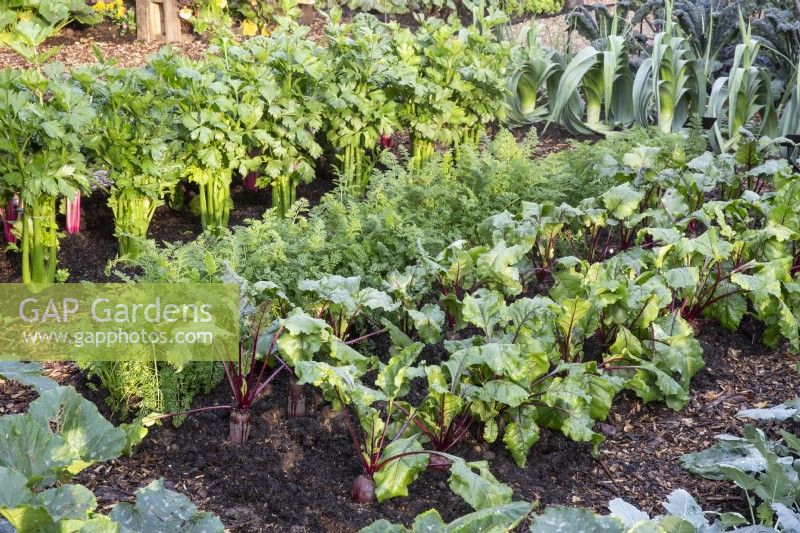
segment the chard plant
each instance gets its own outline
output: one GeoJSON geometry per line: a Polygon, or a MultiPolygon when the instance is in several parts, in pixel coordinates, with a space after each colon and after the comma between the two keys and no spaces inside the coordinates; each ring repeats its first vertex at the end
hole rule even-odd
{"type": "Polygon", "coordinates": [[[159,97],[169,100],[173,107],[168,111],[177,117],[176,134],[182,154],[183,177],[198,186],[197,206],[203,229],[214,231],[227,227],[232,203],[230,192],[233,170],[245,174],[257,163],[248,155],[249,139],[254,138],[265,112],[265,107],[258,92],[241,80],[231,77],[229,57],[212,55],[202,62],[181,58],[166,49],[150,60],[149,67],[154,73],[160,90],[159,97]]]}
{"type": "Polygon", "coordinates": [[[96,113],[104,118],[95,122],[93,130],[86,136],[85,144],[89,149],[95,167],[108,170],[110,183],[108,204],[114,214],[115,232],[118,241],[120,257],[132,259],[137,256],[157,208],[164,204],[166,195],[176,187],[180,175],[179,144],[175,138],[171,109],[173,104],[158,92],[158,80],[150,71],[139,69],[123,69],[107,65],[77,69],[72,76],[90,96],[96,113]]]}
{"type": "Polygon", "coordinates": [[[325,30],[327,75],[323,82],[321,97],[325,104],[326,138],[333,150],[342,183],[347,190],[360,194],[364,192],[368,184],[370,174],[382,151],[381,136],[390,135],[398,126],[398,105],[389,91],[397,76],[396,59],[392,49],[391,26],[383,24],[373,16],[361,13],[348,23],[342,23],[336,16],[325,30]]]}
{"type": "Polygon", "coordinates": [[[72,201],[82,192],[89,193],[90,181],[86,168],[80,136],[95,121],[95,114],[85,93],[73,83],[64,80],[63,65],[51,64],[42,71],[32,70],[16,71],[8,69],[0,71],[0,175],[0,195],[6,200],[17,198],[19,202],[18,219],[13,223],[15,237],[21,241],[16,246],[22,257],[22,282],[27,283],[50,283],[56,280],[59,233],[56,218],[59,198],[65,198],[72,201]]]}
{"type": "Polygon", "coordinates": [[[66,231],[69,235],[80,233],[81,209],[81,194],[79,193],[72,199],[64,199],[64,211],[66,219],[66,231]]]}

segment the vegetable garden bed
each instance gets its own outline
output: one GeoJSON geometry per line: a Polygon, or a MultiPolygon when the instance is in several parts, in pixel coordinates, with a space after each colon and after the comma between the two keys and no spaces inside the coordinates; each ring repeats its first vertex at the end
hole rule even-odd
{"type": "Polygon", "coordinates": [[[43,44],[71,21],[125,20],[125,5],[73,1],[58,13],[42,6],[0,10],[0,40],[29,62],[29,69],[0,69],[0,214],[7,251],[0,255],[0,282],[22,282],[37,295],[3,307],[0,372],[0,530],[38,531],[322,531],[472,533],[606,531],[800,533],[800,143],[800,25],[783,24],[791,13],[777,5],[725,10],[690,0],[631,2],[580,8],[566,18],[588,45],[555,50],[532,27],[520,35],[502,10],[560,4],[559,0],[435,3],[454,14],[449,20],[402,15],[394,22],[333,9],[323,25],[302,26],[296,2],[282,1],[275,28],[247,27],[263,35],[241,40],[231,33],[224,2],[192,3],[185,18],[199,31],[225,20],[200,58],[192,55],[207,43],[162,50],[142,63],[133,51],[122,67],[96,53],[98,63],[66,70],[43,44]],[[151,306],[128,300],[99,319],[92,302],[89,328],[107,323],[116,339],[142,306],[173,326],[178,305],[163,302],[170,289],[203,293],[214,304],[183,303],[183,322],[205,323],[217,344],[192,347],[190,358],[175,358],[177,340],[145,343],[88,341],[63,298],[63,320],[41,291],[92,288],[63,282],[123,282],[106,290],[160,288],[151,306]],[[72,363],[25,363],[44,349],[29,332],[54,318],[67,339],[40,359],[81,359],[73,345],[95,356],[72,363]],[[210,308],[227,311],[228,320],[198,320],[210,308]],[[229,299],[210,295],[227,288],[229,299]]]}
{"type": "MultiPolygon", "coordinates": [[[[409,524],[417,514],[434,507],[449,521],[471,510],[445,486],[447,473],[428,470],[411,487],[410,497],[371,506],[355,505],[348,496],[349,486],[359,470],[340,420],[317,394],[310,401],[306,417],[285,420],[286,378],[282,378],[256,408],[250,442],[241,447],[220,441],[219,435],[227,424],[227,412],[205,413],[188,419],[180,428],[156,427],[134,455],[88,469],[77,479],[95,492],[102,508],[120,501],[132,501],[134,492],[154,479],[165,478],[167,486],[187,495],[198,507],[215,512],[233,531],[325,531],[330,533],[355,531],[382,517],[409,524]]],[[[709,447],[718,433],[734,433],[745,424],[734,417],[738,410],[755,405],[770,405],[796,397],[799,386],[794,366],[799,361],[782,350],[766,350],[757,342],[758,325],[748,323],[736,334],[715,326],[705,327],[700,337],[707,365],[695,378],[688,408],[675,412],[660,404],[644,406],[634,398],[624,398],[615,405],[608,421],[599,428],[607,437],[597,462],[591,458],[589,445],[572,441],[557,432],[545,432],[526,468],[520,470],[500,444],[488,446],[471,438],[456,450],[470,460],[490,460],[497,478],[510,485],[518,497],[540,502],[542,508],[551,505],[585,506],[603,512],[609,500],[619,496],[653,514],[661,511],[660,503],[672,490],[682,487],[697,496],[702,508],[747,511],[742,493],[736,487],[696,477],[679,468],[680,455],[709,447]]],[[[108,408],[73,365],[54,364],[48,372],[60,382],[74,385],[106,413],[108,408]]],[[[0,404],[12,412],[23,412],[35,395],[7,381],[0,386],[0,404]]],[[[228,391],[223,386],[196,402],[197,406],[226,404],[228,391]]]]}

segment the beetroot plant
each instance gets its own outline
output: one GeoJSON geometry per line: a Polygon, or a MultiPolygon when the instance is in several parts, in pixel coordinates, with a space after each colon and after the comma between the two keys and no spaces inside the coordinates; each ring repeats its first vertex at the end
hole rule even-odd
{"type": "Polygon", "coordinates": [[[218,405],[198,408],[174,413],[149,415],[148,419],[155,422],[176,416],[182,416],[217,410],[230,410],[228,441],[234,444],[243,444],[249,440],[252,420],[251,412],[254,405],[262,398],[268,387],[288,366],[277,353],[278,340],[286,329],[285,325],[279,321],[272,323],[268,331],[263,331],[264,321],[267,314],[262,308],[252,327],[252,334],[247,343],[241,342],[237,359],[224,359],[222,363],[231,392],[233,402],[229,405],[218,405]]]}
{"type": "Polygon", "coordinates": [[[277,355],[277,343],[284,330],[284,325],[278,326],[274,333],[262,337],[261,332],[263,315],[259,318],[252,337],[251,346],[248,350],[241,345],[237,361],[222,361],[233,398],[233,410],[230,416],[230,429],[228,437],[228,441],[235,444],[241,444],[248,441],[251,425],[251,410],[253,406],[263,395],[270,384],[288,365],[277,355]],[[268,345],[266,350],[259,354],[259,346],[268,345]],[[275,366],[271,367],[272,362],[275,366]]]}
{"type": "MultiPolygon", "coordinates": [[[[430,443],[434,450],[438,452],[448,453],[460,442],[469,435],[469,431],[473,424],[474,419],[469,410],[470,403],[463,395],[466,385],[457,379],[448,384],[444,369],[438,366],[434,365],[425,367],[428,383],[428,393],[420,406],[416,411],[416,416],[411,416],[412,412],[400,407],[410,418],[422,434],[430,443]]],[[[430,456],[429,468],[448,470],[452,462],[445,455],[434,454],[430,456]]]]}
{"type": "Polygon", "coordinates": [[[9,244],[16,244],[17,239],[13,231],[13,226],[18,218],[19,206],[19,201],[17,197],[15,197],[8,202],[5,208],[0,208],[0,217],[3,221],[4,237],[5,241],[9,244]]]}
{"type": "Polygon", "coordinates": [[[394,312],[401,305],[384,292],[370,287],[361,288],[361,280],[359,276],[347,277],[331,275],[317,280],[306,279],[298,282],[298,288],[307,295],[309,301],[306,307],[318,317],[326,321],[331,326],[333,335],[343,340],[347,339],[356,321],[365,316],[369,318],[371,314],[379,312],[394,312]]]}
{"type": "Polygon", "coordinates": [[[736,283],[736,275],[754,271],[758,265],[753,261],[747,260],[743,241],[729,241],[720,236],[720,230],[716,227],[710,227],[701,235],[693,239],[678,238],[659,247],[652,266],[662,272],[673,294],[673,306],[683,318],[694,324],[704,318],[716,318],[725,328],[736,329],[748,308],[744,295],[745,289],[736,283]]]}
{"type": "Polygon", "coordinates": [[[512,491],[492,476],[485,462],[468,463],[458,457],[424,449],[419,439],[419,433],[410,430],[415,415],[406,407],[401,408],[402,398],[409,393],[412,381],[424,375],[424,368],[415,364],[423,345],[414,342],[389,359],[387,364],[378,363],[375,388],[368,387],[362,381],[365,371],[352,364],[336,366],[316,361],[301,361],[296,368],[301,383],[309,383],[321,388],[326,399],[342,410],[352,442],[361,463],[362,472],[354,481],[350,491],[353,500],[360,503],[381,502],[394,497],[407,495],[409,485],[425,470],[432,455],[441,455],[451,463],[449,483],[450,488],[476,509],[510,501],[512,491]]]}

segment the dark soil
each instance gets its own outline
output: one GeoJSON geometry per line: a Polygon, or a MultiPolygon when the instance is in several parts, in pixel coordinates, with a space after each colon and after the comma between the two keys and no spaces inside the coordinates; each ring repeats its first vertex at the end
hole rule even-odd
{"type": "MultiPolygon", "coordinates": [[[[307,416],[289,421],[285,416],[287,380],[284,375],[255,408],[250,442],[240,447],[225,442],[228,428],[227,411],[214,411],[192,416],[177,430],[169,425],[154,428],[131,457],[92,467],[79,475],[76,481],[94,490],[103,509],[118,501],[131,499],[136,490],[156,478],[165,477],[167,485],[184,493],[203,509],[216,512],[231,531],[354,531],[382,517],[409,525],[415,515],[435,506],[447,521],[471,510],[446,487],[447,473],[429,470],[411,485],[409,497],[390,500],[381,504],[354,504],[349,495],[352,482],[361,472],[342,414],[336,415],[314,391],[307,389],[307,416]]],[[[737,433],[745,424],[734,415],[744,407],[772,405],[796,397],[800,391],[800,375],[796,370],[798,359],[780,350],[768,350],[760,345],[758,329],[748,324],[733,334],[714,326],[703,327],[700,337],[707,365],[694,379],[689,405],[678,413],[661,404],[644,405],[635,397],[623,396],[615,403],[610,418],[598,427],[608,437],[595,461],[587,444],[571,442],[560,434],[544,430],[524,469],[518,468],[501,444],[481,444],[474,436],[454,451],[470,460],[489,460],[493,474],[514,489],[515,499],[538,501],[543,506],[558,504],[584,506],[603,512],[608,501],[619,496],[653,514],[661,512],[660,504],[673,489],[686,488],[707,510],[744,511],[746,507],[739,490],[731,484],[705,480],[680,470],[679,455],[709,447],[718,433],[737,433]]],[[[34,396],[30,391],[9,382],[0,383],[0,413],[22,412],[34,396]]],[[[49,372],[59,381],[72,384],[109,414],[98,393],[89,388],[73,365],[49,364],[49,372]]],[[[223,383],[212,395],[198,399],[195,406],[226,405],[230,399],[223,383]]]]}
{"type": "MultiPolygon", "coordinates": [[[[60,46],[69,45],[82,40],[89,40],[98,42],[117,43],[127,43],[134,42],[136,38],[135,30],[122,35],[117,25],[108,20],[106,20],[94,25],[85,25],[77,23],[73,23],[60,34],[52,37],[46,41],[46,46],[60,46]]],[[[135,8],[132,5],[130,9],[135,8]]]]}
{"type": "Polygon", "coordinates": [[[538,142],[535,148],[534,157],[543,157],[550,154],[567,149],[573,144],[583,142],[596,142],[604,138],[602,135],[581,135],[571,134],[560,125],[555,123],[546,124],[546,122],[541,121],[529,126],[525,126],[511,130],[514,136],[521,142],[532,128],[537,131],[538,142]]]}

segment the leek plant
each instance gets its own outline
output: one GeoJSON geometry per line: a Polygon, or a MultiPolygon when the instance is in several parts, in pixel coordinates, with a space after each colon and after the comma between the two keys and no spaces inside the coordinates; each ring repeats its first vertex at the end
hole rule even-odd
{"type": "Polygon", "coordinates": [[[606,133],[616,126],[629,123],[633,120],[632,97],[632,81],[625,38],[617,33],[618,25],[616,16],[612,21],[611,33],[600,40],[603,50],[598,50],[592,46],[587,46],[575,55],[567,65],[558,79],[558,84],[551,110],[550,121],[556,121],[574,134],[606,133]]]}
{"type": "Polygon", "coordinates": [[[22,282],[27,283],[50,283],[55,281],[57,272],[57,252],[60,236],[56,219],[58,200],[63,197],[73,201],[79,193],[89,191],[89,181],[79,135],[88,128],[96,117],[85,94],[74,84],[63,79],[64,70],[61,64],[53,63],[40,70],[0,70],[0,197],[6,201],[18,198],[20,210],[18,218],[13,224],[13,233],[20,241],[18,245],[10,245],[22,252],[22,282]]]}
{"type": "Polygon", "coordinates": [[[525,45],[516,46],[512,52],[512,57],[507,85],[508,94],[507,98],[508,114],[505,122],[512,127],[517,127],[533,123],[549,113],[549,108],[541,100],[554,92],[547,89],[554,84],[547,82],[557,79],[555,75],[559,73],[560,65],[554,58],[555,52],[544,47],[539,40],[536,25],[527,27],[525,45]]]}
{"type": "MultiPolygon", "coordinates": [[[[643,61],[637,72],[633,85],[633,115],[641,125],[649,125],[653,113],[660,130],[665,133],[671,133],[683,128],[691,114],[697,114],[705,107],[706,91],[702,65],[694,55],[687,40],[683,37],[674,35],[670,30],[654,35],[652,55],[643,61]]],[[[668,19],[668,28],[672,27],[668,19]]]]}
{"type": "Polygon", "coordinates": [[[778,133],[778,125],[770,74],[754,65],[761,45],[759,41],[752,38],[750,29],[740,16],[742,42],[736,46],[733,63],[728,76],[718,78],[713,84],[706,109],[706,116],[719,118],[709,132],[709,139],[712,146],[717,152],[724,152],[735,148],[755,116],[760,115],[759,132],[764,135],[773,136],[778,133]]]}
{"type": "Polygon", "coordinates": [[[800,135],[800,63],[798,63],[795,72],[793,83],[787,90],[784,101],[779,111],[779,136],[784,137],[791,135],[800,135]]]}
{"type": "Polygon", "coordinates": [[[169,112],[170,102],[156,92],[156,79],[151,72],[139,69],[122,69],[107,65],[77,69],[72,75],[91,96],[93,107],[104,119],[96,122],[86,141],[95,166],[108,170],[110,182],[108,205],[114,214],[115,232],[118,241],[120,257],[132,259],[137,256],[157,208],[164,203],[166,194],[175,188],[179,177],[178,148],[169,112]]]}

